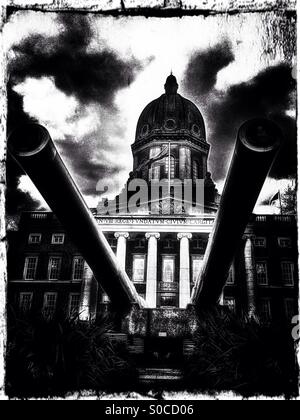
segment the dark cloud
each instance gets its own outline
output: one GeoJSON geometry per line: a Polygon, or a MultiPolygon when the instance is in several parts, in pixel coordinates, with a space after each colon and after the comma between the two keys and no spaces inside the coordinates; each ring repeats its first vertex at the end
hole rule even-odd
{"type": "MultiPolygon", "coordinates": [[[[18,188],[21,175],[24,174],[22,170],[12,157],[8,153],[6,163],[6,178],[7,182],[6,187],[6,211],[9,216],[13,216],[24,210],[33,210],[39,208],[41,203],[31,197],[30,193],[22,191],[18,188]]],[[[31,122],[35,122],[35,120],[29,117],[23,110],[23,100],[21,96],[12,90],[11,86],[9,83],[7,92],[8,96],[8,112],[7,121],[8,133],[19,124],[31,122]]]]}
{"type": "Polygon", "coordinates": [[[191,95],[196,96],[200,96],[207,93],[215,86],[218,72],[229,64],[235,59],[232,51],[230,42],[228,40],[224,40],[211,48],[197,53],[193,55],[188,64],[185,76],[184,86],[186,91],[191,95]]]}
{"type": "MultiPolygon", "coordinates": [[[[22,82],[28,77],[51,77],[58,89],[69,95],[74,95],[79,102],[78,113],[84,110],[85,106],[90,103],[99,104],[108,110],[110,120],[118,113],[114,103],[114,98],[117,91],[128,86],[134,79],[137,73],[142,67],[141,63],[133,58],[122,59],[115,52],[106,48],[92,50],[90,44],[93,34],[89,18],[85,15],[62,13],[57,18],[60,27],[56,36],[48,37],[38,34],[31,34],[12,48],[12,58],[9,64],[8,117],[8,132],[18,125],[33,120],[23,111],[23,100],[21,96],[13,91],[13,87],[22,82]]],[[[59,147],[74,177],[80,184],[83,193],[89,194],[97,189],[93,187],[102,175],[115,174],[121,165],[116,162],[116,167],[112,168],[104,164],[101,159],[96,163],[93,154],[102,147],[101,142],[107,143],[108,140],[103,128],[93,133],[94,139],[84,138],[79,139],[67,138],[59,142],[59,147]]],[[[21,210],[35,209],[40,205],[29,194],[21,191],[18,187],[22,171],[12,159],[8,156],[7,169],[7,212],[16,213],[21,210]]],[[[75,119],[81,115],[75,115],[75,119]]]]}
{"type": "Polygon", "coordinates": [[[11,78],[15,84],[22,81],[27,77],[40,77],[44,76],[53,77],[56,87],[68,95],[75,95],[81,103],[97,102],[107,106],[113,105],[114,96],[117,91],[129,85],[134,79],[136,74],[142,67],[140,62],[130,57],[126,60],[121,59],[115,52],[105,48],[101,50],[92,50],[89,46],[92,36],[92,30],[88,17],[84,15],[66,14],[60,14],[58,19],[62,27],[57,36],[49,37],[37,34],[29,36],[13,48],[15,56],[9,67],[11,78]]]}
{"type": "MultiPolygon", "coordinates": [[[[222,180],[226,175],[230,156],[235,142],[238,129],[244,121],[257,117],[264,117],[274,120],[281,128],[284,135],[284,144],[270,174],[274,178],[288,177],[296,175],[297,157],[296,134],[296,120],[285,113],[294,106],[293,99],[296,87],[296,83],[292,76],[292,68],[285,62],[265,69],[248,81],[230,86],[226,91],[217,91],[214,86],[218,71],[222,68],[215,65],[215,58],[217,49],[223,55],[219,45],[205,52],[201,51],[191,59],[185,73],[184,87],[187,92],[197,92],[199,96],[193,96],[204,112],[209,134],[208,141],[211,145],[210,164],[213,175],[216,180],[222,180]],[[196,76],[197,70],[194,63],[198,63],[203,80],[208,80],[208,88],[204,87],[197,77],[191,77],[191,73],[196,76]],[[203,68],[203,56],[207,57],[211,54],[212,60],[206,57],[207,69],[203,68]]],[[[227,60],[220,60],[224,67],[233,59],[229,53],[227,60]]]]}

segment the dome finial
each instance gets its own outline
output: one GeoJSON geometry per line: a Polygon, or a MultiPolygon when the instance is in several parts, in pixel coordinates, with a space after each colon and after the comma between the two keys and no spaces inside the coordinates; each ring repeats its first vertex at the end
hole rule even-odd
{"type": "Polygon", "coordinates": [[[178,86],[176,78],[172,73],[172,69],[171,71],[171,74],[167,77],[166,82],[164,86],[166,94],[176,94],[177,92],[178,86]]]}

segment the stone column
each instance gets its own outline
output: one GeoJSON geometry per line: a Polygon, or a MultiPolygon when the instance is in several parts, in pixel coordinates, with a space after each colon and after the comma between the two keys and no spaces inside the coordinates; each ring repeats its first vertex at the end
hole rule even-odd
{"type": "Polygon", "coordinates": [[[245,264],[246,284],[247,289],[248,309],[248,315],[250,318],[254,318],[257,316],[256,301],[256,274],[254,257],[253,236],[249,235],[245,237],[246,239],[244,251],[245,264]]]}
{"type": "Polygon", "coordinates": [[[179,308],[186,308],[190,301],[190,292],[191,294],[190,285],[190,260],[189,245],[189,241],[192,237],[192,233],[177,233],[177,239],[180,240],[180,259],[179,282],[179,308]]]}
{"type": "Polygon", "coordinates": [[[92,271],[86,262],[84,264],[84,270],[81,291],[79,310],[79,319],[83,321],[87,321],[94,320],[96,316],[97,306],[98,284],[94,276],[92,271]]]}
{"type": "Polygon", "coordinates": [[[146,303],[149,308],[156,308],[157,294],[157,241],[160,237],[160,233],[146,233],[145,236],[148,241],[147,267],[146,282],[146,303]]]}
{"type": "Polygon", "coordinates": [[[184,179],[191,179],[191,150],[186,147],[180,147],[179,150],[179,179],[183,180],[184,179]]]}
{"type": "Polygon", "coordinates": [[[115,232],[114,235],[116,239],[117,237],[117,245],[116,256],[122,268],[125,270],[126,262],[126,241],[129,237],[129,233],[127,232],[115,232]]]}

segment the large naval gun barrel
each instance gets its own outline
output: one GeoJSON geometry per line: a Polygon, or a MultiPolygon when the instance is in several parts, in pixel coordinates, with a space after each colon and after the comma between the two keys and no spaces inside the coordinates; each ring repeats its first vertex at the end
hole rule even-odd
{"type": "Polygon", "coordinates": [[[125,272],[120,266],[104,235],[99,229],[95,220],[57,150],[46,128],[37,124],[26,124],[14,130],[8,138],[8,149],[14,158],[28,175],[65,228],[70,237],[93,272],[95,277],[110,299],[112,308],[119,312],[129,310],[132,304],[136,303],[141,308],[145,306],[145,302],[138,294],[134,286],[125,272]]]}
{"type": "Polygon", "coordinates": [[[279,149],[282,139],[281,131],[277,125],[268,119],[254,119],[246,122],[239,129],[234,151],[217,214],[204,257],[202,268],[198,279],[192,292],[191,303],[198,309],[217,303],[224,287],[237,247],[244,233],[262,187],[279,149]]]}

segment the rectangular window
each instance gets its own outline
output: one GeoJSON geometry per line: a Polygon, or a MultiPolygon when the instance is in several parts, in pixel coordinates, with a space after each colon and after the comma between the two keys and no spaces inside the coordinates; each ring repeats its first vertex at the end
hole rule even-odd
{"type": "Polygon", "coordinates": [[[281,267],[283,284],[287,286],[293,286],[294,284],[294,262],[284,261],[282,262],[281,263],[281,267]]]}
{"type": "Polygon", "coordinates": [[[162,265],[162,282],[172,282],[174,281],[175,261],[175,257],[173,256],[163,256],[162,265]]]}
{"type": "Polygon", "coordinates": [[[42,235],[38,233],[31,233],[29,234],[28,243],[31,244],[39,244],[41,243],[41,239],[42,235]]]}
{"type": "Polygon", "coordinates": [[[226,282],[227,285],[233,285],[234,283],[234,269],[232,266],[229,271],[228,276],[226,282]]]}
{"type": "Polygon", "coordinates": [[[195,284],[200,274],[203,262],[203,256],[195,255],[193,255],[192,258],[192,280],[193,284],[195,284]]]}
{"type": "Polygon", "coordinates": [[[260,300],[259,305],[259,311],[260,317],[263,322],[267,322],[271,320],[271,306],[270,299],[266,298],[264,298],[260,300]]]}
{"type": "Polygon", "coordinates": [[[31,280],[35,279],[36,275],[37,264],[38,262],[38,257],[36,256],[25,257],[24,273],[23,276],[25,280],[31,280]]]}
{"type": "Polygon", "coordinates": [[[43,312],[45,316],[50,317],[51,317],[55,314],[56,308],[57,297],[57,293],[53,292],[49,292],[51,293],[45,293],[44,296],[43,312]]]}
{"type": "Polygon", "coordinates": [[[292,319],[296,314],[295,308],[295,304],[294,299],[290,298],[286,298],[285,301],[285,309],[286,317],[288,321],[291,321],[292,319]]]}
{"type": "Polygon", "coordinates": [[[224,305],[228,307],[232,312],[235,312],[236,310],[236,303],[235,298],[231,297],[228,297],[224,298],[224,305]]]}
{"type": "Polygon", "coordinates": [[[49,258],[48,273],[48,279],[51,280],[57,280],[59,279],[61,263],[61,257],[51,257],[49,258]]]}
{"type": "Polygon", "coordinates": [[[27,312],[31,309],[33,294],[32,292],[22,292],[20,293],[19,302],[19,307],[22,312],[27,312]]]}
{"type": "Polygon", "coordinates": [[[278,243],[279,247],[284,248],[291,248],[291,239],[287,237],[279,237],[278,239],[278,243]]]}
{"type": "Polygon", "coordinates": [[[73,266],[72,279],[75,280],[81,280],[83,279],[84,269],[84,259],[81,257],[74,257],[73,260],[73,266]]]}
{"type": "MultiPolygon", "coordinates": [[[[174,179],[175,177],[175,161],[174,157],[171,156],[170,159],[170,179],[174,179]]],[[[165,169],[167,177],[169,177],[169,157],[166,157],[165,160],[165,169]]]]}
{"type": "Polygon", "coordinates": [[[133,258],[133,279],[132,277],[133,282],[140,283],[144,282],[145,280],[145,255],[134,255],[133,258]]]}
{"type": "Polygon", "coordinates": [[[64,234],[56,233],[58,234],[53,234],[52,237],[51,244],[63,244],[64,242],[65,235],[64,234]]]}
{"type": "Polygon", "coordinates": [[[264,237],[255,237],[254,242],[254,246],[260,248],[266,248],[266,238],[264,237]]]}
{"type": "Polygon", "coordinates": [[[260,285],[268,285],[268,279],[267,268],[267,264],[265,261],[261,261],[256,263],[257,282],[260,285]]]}
{"type": "Polygon", "coordinates": [[[68,312],[70,317],[74,317],[78,316],[79,312],[80,298],[80,293],[71,293],[69,296],[69,305],[68,312]]]}

